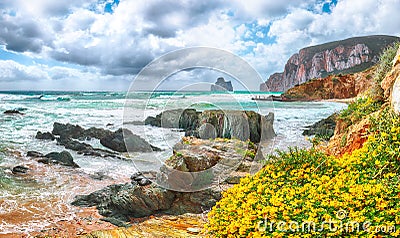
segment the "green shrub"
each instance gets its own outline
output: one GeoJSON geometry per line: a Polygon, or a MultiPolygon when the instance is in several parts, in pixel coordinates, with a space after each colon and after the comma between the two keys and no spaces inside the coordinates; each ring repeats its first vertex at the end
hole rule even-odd
{"type": "Polygon", "coordinates": [[[349,104],[348,108],[344,109],[339,115],[338,118],[344,121],[349,125],[353,124],[359,121],[365,117],[366,116],[380,109],[383,103],[382,102],[378,100],[372,99],[372,97],[363,97],[365,98],[361,98],[357,99],[354,103],[349,104]]]}
{"type": "Polygon", "coordinates": [[[392,62],[394,58],[395,57],[400,44],[400,42],[395,42],[395,43],[391,45],[383,51],[384,52],[380,55],[378,65],[377,63],[377,68],[375,72],[374,78],[377,83],[380,84],[386,75],[390,70],[392,66],[392,62]]]}
{"type": "Polygon", "coordinates": [[[389,109],[385,109],[376,116],[371,118],[372,125],[369,136],[363,147],[341,157],[328,156],[313,149],[307,150],[291,149],[287,152],[278,152],[278,156],[270,156],[263,169],[253,176],[246,177],[237,185],[223,193],[223,197],[208,215],[209,221],[205,229],[212,237],[389,237],[396,237],[400,235],[400,186],[399,182],[400,156],[400,117],[396,115],[389,109]],[[315,224],[309,229],[294,229],[290,224],[297,224],[296,228],[302,228],[299,224],[315,224]],[[335,229],[329,229],[333,222],[335,229]]]}

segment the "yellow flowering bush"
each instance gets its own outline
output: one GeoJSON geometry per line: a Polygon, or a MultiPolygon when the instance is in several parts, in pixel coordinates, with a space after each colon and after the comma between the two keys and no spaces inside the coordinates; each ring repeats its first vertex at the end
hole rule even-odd
{"type": "Polygon", "coordinates": [[[239,184],[223,193],[223,197],[208,214],[209,222],[206,226],[207,233],[214,237],[324,237],[328,236],[339,237],[370,237],[389,236],[396,237],[400,235],[400,186],[399,182],[400,154],[400,118],[388,109],[384,109],[375,117],[371,119],[371,126],[368,139],[361,148],[341,157],[335,157],[326,155],[313,149],[309,150],[292,149],[287,152],[279,152],[277,156],[273,156],[266,162],[265,167],[256,174],[242,179],[239,184]]]}

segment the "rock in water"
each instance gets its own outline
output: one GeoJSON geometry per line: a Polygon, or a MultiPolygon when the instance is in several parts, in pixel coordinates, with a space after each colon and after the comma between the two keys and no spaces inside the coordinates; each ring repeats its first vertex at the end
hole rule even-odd
{"type": "Polygon", "coordinates": [[[40,157],[44,157],[44,154],[41,153],[36,151],[28,151],[27,154],[28,157],[38,158],[40,157]]]}
{"type": "Polygon", "coordinates": [[[231,81],[224,81],[226,80],[222,77],[219,77],[214,85],[211,85],[211,91],[233,91],[233,87],[231,81]]]}
{"type": "Polygon", "coordinates": [[[24,166],[17,166],[12,169],[12,173],[16,174],[20,173],[23,174],[28,173],[26,172],[30,169],[24,166]]]}
{"type": "Polygon", "coordinates": [[[65,151],[61,151],[63,152],[52,152],[48,154],[46,154],[44,159],[40,159],[38,162],[44,163],[47,164],[58,164],[66,166],[70,166],[72,167],[79,168],[79,164],[78,166],[73,160],[73,159],[72,155],[69,152],[65,151]]]}
{"type": "Polygon", "coordinates": [[[4,111],[4,114],[9,115],[25,115],[19,111],[14,109],[15,110],[8,110],[4,111]]]}
{"type": "Polygon", "coordinates": [[[83,133],[85,130],[81,127],[79,125],[65,124],[55,122],[53,126],[53,129],[52,134],[55,135],[59,135],[60,137],[67,138],[71,138],[78,139],[82,137],[83,133]]]}
{"type": "Polygon", "coordinates": [[[41,133],[43,132],[38,131],[35,137],[36,139],[49,140],[55,140],[55,136],[49,132],[41,133]]]}
{"type": "Polygon", "coordinates": [[[159,150],[159,148],[153,146],[140,137],[134,134],[130,131],[126,129],[119,129],[110,135],[105,137],[100,140],[100,143],[104,146],[115,151],[122,152],[127,152],[128,150],[131,152],[151,152],[154,150],[159,150]]]}

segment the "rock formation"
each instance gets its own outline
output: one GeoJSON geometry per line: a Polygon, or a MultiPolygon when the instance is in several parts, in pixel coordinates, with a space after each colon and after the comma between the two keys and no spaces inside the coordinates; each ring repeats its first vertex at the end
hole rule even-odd
{"type": "Polygon", "coordinates": [[[399,40],[399,37],[385,36],[368,36],[364,37],[357,37],[348,39],[305,48],[290,57],[285,66],[283,73],[278,73],[272,74],[266,82],[260,85],[260,91],[283,92],[295,86],[303,83],[315,78],[326,77],[327,75],[343,73],[342,74],[358,72],[364,70],[377,62],[379,55],[383,49],[394,42],[399,40]]]}
{"type": "Polygon", "coordinates": [[[213,110],[207,110],[202,112],[198,112],[193,109],[178,109],[165,111],[154,117],[147,117],[144,124],[160,127],[171,128],[179,128],[185,130],[187,136],[195,136],[202,139],[217,138],[236,138],[244,141],[248,139],[254,143],[273,138],[275,134],[273,127],[274,116],[272,112],[265,116],[259,114],[253,111],[213,110]]]}
{"type": "Polygon", "coordinates": [[[126,129],[120,129],[114,132],[106,129],[91,127],[93,128],[85,129],[78,125],[65,124],[54,122],[52,134],[59,137],[57,138],[57,142],[69,149],[81,152],[84,154],[95,155],[105,154],[101,152],[106,152],[107,155],[111,155],[112,153],[94,148],[87,144],[74,140],[75,139],[81,140],[93,138],[99,139],[102,145],[114,151],[121,152],[127,152],[128,148],[132,152],[143,152],[160,151],[160,149],[151,145],[142,138],[134,134],[130,131],[126,129]]]}
{"type": "Polygon", "coordinates": [[[374,83],[373,78],[374,70],[375,66],[365,71],[353,74],[341,75],[332,75],[322,78],[314,79],[300,85],[294,87],[288,90],[280,96],[284,101],[309,101],[327,99],[342,99],[353,98],[371,88],[374,83]]]}
{"type": "MultiPolygon", "coordinates": [[[[105,220],[120,226],[126,226],[124,222],[128,221],[132,218],[144,217],[155,214],[172,214],[177,215],[187,213],[200,213],[211,208],[221,197],[221,192],[225,189],[232,186],[227,182],[219,181],[218,186],[214,186],[204,190],[195,192],[179,192],[166,189],[153,184],[143,186],[138,184],[137,180],[139,175],[135,174],[131,183],[112,185],[100,190],[87,195],[82,195],[75,198],[73,205],[87,207],[96,206],[100,214],[107,217],[105,220]]],[[[249,167],[254,163],[258,163],[254,160],[257,153],[257,149],[253,144],[236,140],[226,140],[222,139],[208,140],[203,140],[192,137],[186,137],[174,147],[173,156],[166,161],[164,165],[176,171],[185,172],[192,172],[205,171],[213,167],[218,163],[224,163],[227,161],[234,161],[239,162],[240,166],[233,167],[232,176],[228,177],[226,181],[237,182],[242,177],[248,175],[249,167]],[[244,149],[239,153],[236,151],[240,148],[244,149]]],[[[166,179],[176,179],[170,173],[166,179]]],[[[207,182],[202,179],[197,182],[207,182]]],[[[187,182],[195,182],[197,181],[193,180],[187,182]]],[[[166,174],[160,174],[161,177],[166,174]]]]}
{"type": "Polygon", "coordinates": [[[231,81],[224,81],[226,80],[222,77],[219,77],[214,85],[211,85],[211,91],[233,91],[233,87],[231,81]]]}

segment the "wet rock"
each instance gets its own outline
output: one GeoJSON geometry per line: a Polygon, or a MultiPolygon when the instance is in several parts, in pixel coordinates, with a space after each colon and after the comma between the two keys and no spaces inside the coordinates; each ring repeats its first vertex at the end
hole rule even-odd
{"type": "Polygon", "coordinates": [[[83,136],[87,138],[92,138],[101,139],[113,133],[109,130],[100,128],[92,127],[84,131],[83,136]]]}
{"type": "Polygon", "coordinates": [[[66,149],[68,149],[76,151],[93,151],[93,147],[91,145],[84,143],[68,138],[60,137],[61,138],[57,138],[57,142],[59,145],[63,145],[66,149]]]}
{"type": "Polygon", "coordinates": [[[85,129],[78,125],[73,125],[68,123],[66,124],[55,122],[53,125],[53,129],[52,134],[60,136],[62,138],[84,139],[88,139],[93,138],[100,139],[109,135],[113,133],[109,130],[104,129],[100,128],[92,127],[88,129],[85,129]]]}
{"type": "Polygon", "coordinates": [[[159,127],[161,127],[161,121],[155,117],[150,116],[146,118],[144,123],[146,124],[144,125],[149,125],[159,127]]]}
{"type": "Polygon", "coordinates": [[[334,130],[335,132],[337,114],[335,113],[330,116],[315,123],[313,125],[307,126],[307,128],[302,134],[305,136],[310,136],[314,135],[327,141],[334,135],[334,130]]]}
{"type": "Polygon", "coordinates": [[[9,115],[25,115],[18,110],[14,109],[12,110],[8,110],[4,111],[4,114],[9,115]]]}
{"type": "Polygon", "coordinates": [[[64,151],[60,152],[52,152],[44,156],[46,157],[37,161],[42,163],[49,164],[58,164],[66,166],[69,166],[77,168],[79,167],[73,160],[73,159],[72,155],[68,152],[67,151],[64,151]]]}
{"type": "Polygon", "coordinates": [[[43,133],[40,131],[38,131],[35,137],[36,139],[47,140],[55,140],[55,136],[49,132],[45,132],[43,133]]]}
{"type": "Polygon", "coordinates": [[[32,151],[28,151],[27,154],[28,157],[38,158],[40,157],[44,157],[44,154],[40,153],[42,152],[32,151]]]}
{"type": "Polygon", "coordinates": [[[12,173],[17,174],[24,174],[28,172],[29,168],[28,168],[24,166],[17,166],[12,169],[12,173]]]}
{"type": "Polygon", "coordinates": [[[84,130],[83,128],[78,125],[73,125],[68,123],[66,124],[55,122],[53,125],[52,135],[59,135],[60,137],[67,138],[72,138],[77,139],[82,137],[84,130]]]}
{"type": "Polygon", "coordinates": [[[112,150],[120,152],[128,152],[128,148],[130,152],[151,152],[154,150],[160,150],[160,149],[151,145],[139,136],[135,135],[130,131],[126,129],[119,129],[113,133],[101,139],[100,142],[102,145],[112,150]]]}

